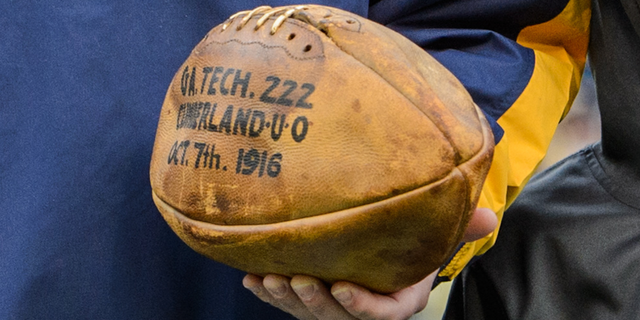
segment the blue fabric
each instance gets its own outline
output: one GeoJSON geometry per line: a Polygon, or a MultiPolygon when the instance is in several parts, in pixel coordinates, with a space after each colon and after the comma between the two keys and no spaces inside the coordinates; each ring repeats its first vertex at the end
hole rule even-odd
{"type": "MultiPolygon", "coordinates": [[[[0,2],[0,189],[0,319],[279,319],[289,317],[258,300],[241,286],[242,273],[209,260],[193,252],[172,233],[151,201],[148,168],[159,112],[170,80],[197,42],[213,27],[235,12],[263,4],[256,1],[79,1],[8,1],[0,2]]],[[[424,47],[429,47],[433,54],[462,79],[479,103],[495,121],[526,85],[511,81],[533,66],[531,54],[493,31],[465,32],[453,29],[421,31],[416,21],[393,24],[400,16],[384,8],[392,2],[400,9],[410,8],[415,1],[380,1],[369,11],[367,1],[321,1],[385,22],[424,47]],[[503,78],[488,77],[485,70],[499,69],[503,78]]],[[[272,6],[296,2],[267,1],[272,6]]]]}
{"type": "Polygon", "coordinates": [[[263,316],[269,318],[282,317],[282,313],[260,302],[241,286],[242,273],[209,260],[193,252],[177,238],[162,219],[151,200],[148,169],[158,116],[169,81],[194,46],[209,29],[240,8],[221,6],[206,2],[183,4],[167,1],[61,1],[55,2],[15,1],[1,3],[0,62],[0,146],[0,284],[0,319],[248,319],[263,316]]]}

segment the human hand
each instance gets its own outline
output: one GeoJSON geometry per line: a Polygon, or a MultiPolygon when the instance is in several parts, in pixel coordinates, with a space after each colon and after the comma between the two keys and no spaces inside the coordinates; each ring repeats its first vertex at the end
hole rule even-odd
{"type": "MultiPolygon", "coordinates": [[[[297,275],[290,279],[283,276],[270,274],[263,278],[249,273],[243,280],[243,285],[263,301],[291,314],[301,320],[314,319],[318,320],[387,319],[407,319],[424,308],[427,304],[433,283],[437,274],[437,270],[421,281],[409,287],[388,295],[377,294],[355,284],[343,281],[337,282],[329,289],[323,282],[316,278],[301,275],[297,275]]],[[[462,241],[468,242],[477,240],[491,233],[497,225],[497,217],[490,209],[478,208],[474,213],[462,241]]]]}

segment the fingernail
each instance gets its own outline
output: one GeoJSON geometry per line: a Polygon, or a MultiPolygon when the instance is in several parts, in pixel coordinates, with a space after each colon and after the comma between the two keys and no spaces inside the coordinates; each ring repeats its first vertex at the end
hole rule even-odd
{"type": "Polygon", "coordinates": [[[337,300],[342,304],[347,304],[351,302],[352,298],[352,291],[347,288],[342,288],[344,289],[339,289],[333,292],[332,293],[332,294],[336,300],[337,300]]]}
{"type": "Polygon", "coordinates": [[[279,284],[273,287],[267,287],[267,290],[274,296],[279,298],[284,296],[285,295],[287,290],[284,284],[279,284]]]}
{"type": "Polygon", "coordinates": [[[253,293],[253,294],[258,295],[260,293],[260,289],[259,287],[255,287],[243,286],[247,289],[253,293]]]}
{"type": "Polygon", "coordinates": [[[292,286],[292,287],[301,300],[306,301],[310,301],[313,296],[316,290],[316,286],[313,284],[299,284],[301,285],[292,286]]]}

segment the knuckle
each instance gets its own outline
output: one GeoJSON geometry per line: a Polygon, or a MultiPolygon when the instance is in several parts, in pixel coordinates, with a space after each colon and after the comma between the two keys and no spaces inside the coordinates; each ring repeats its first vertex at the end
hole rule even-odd
{"type": "Polygon", "coordinates": [[[258,288],[252,288],[251,291],[254,295],[264,302],[271,303],[273,299],[272,298],[272,297],[265,289],[257,287],[258,288]]]}
{"type": "Polygon", "coordinates": [[[299,303],[293,299],[289,297],[278,298],[278,303],[284,307],[288,309],[295,309],[298,307],[299,303]]]}

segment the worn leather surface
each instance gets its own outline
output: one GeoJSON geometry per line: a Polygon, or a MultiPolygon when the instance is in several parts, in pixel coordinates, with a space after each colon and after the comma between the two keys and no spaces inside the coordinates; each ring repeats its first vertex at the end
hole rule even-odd
{"type": "Polygon", "coordinates": [[[154,199],[162,215],[177,234],[193,249],[215,260],[251,273],[308,274],[329,281],[348,280],[381,292],[392,292],[417,282],[441,265],[457,246],[475,205],[491,160],[494,141],[487,123],[459,81],[425,52],[392,30],[363,18],[334,8],[312,6],[297,11],[271,35],[278,13],[256,29],[261,13],[244,22],[240,14],[225,28],[217,26],[199,43],[172,80],[161,112],[150,170],[154,199]]]}

